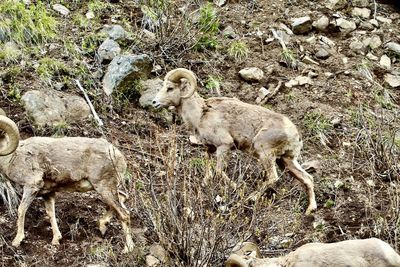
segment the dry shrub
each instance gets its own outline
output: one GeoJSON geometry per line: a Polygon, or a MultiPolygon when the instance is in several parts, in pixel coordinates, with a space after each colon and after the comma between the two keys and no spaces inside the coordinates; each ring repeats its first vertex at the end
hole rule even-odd
{"type": "Polygon", "coordinates": [[[174,131],[167,140],[156,139],[158,165],[153,161],[148,166],[147,174],[138,174],[138,177],[142,177],[136,184],[136,212],[153,232],[153,242],[158,242],[169,252],[170,260],[166,265],[171,266],[221,266],[233,246],[237,243],[248,239],[253,236],[259,221],[258,214],[261,207],[258,202],[250,204],[247,199],[254,189],[246,188],[245,183],[250,187],[255,187],[247,179],[255,181],[254,177],[257,170],[250,171],[248,163],[239,160],[234,162],[227,174],[240,184],[238,189],[234,190],[223,182],[215,177],[206,185],[202,185],[202,181],[207,169],[207,165],[212,163],[203,157],[195,155],[184,148],[184,141],[174,131]]]}

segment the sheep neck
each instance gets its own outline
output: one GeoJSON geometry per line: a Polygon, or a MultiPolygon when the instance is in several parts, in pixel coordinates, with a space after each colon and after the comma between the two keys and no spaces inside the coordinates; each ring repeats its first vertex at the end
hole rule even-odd
{"type": "Polygon", "coordinates": [[[6,175],[8,174],[8,170],[12,160],[14,153],[13,153],[6,156],[0,156],[0,171],[1,173],[6,175]]]}
{"type": "Polygon", "coordinates": [[[179,107],[177,107],[177,110],[180,115],[185,123],[191,128],[193,129],[197,129],[203,114],[204,103],[204,99],[203,98],[199,96],[197,92],[195,92],[192,96],[186,99],[181,99],[181,103],[179,107]]]}

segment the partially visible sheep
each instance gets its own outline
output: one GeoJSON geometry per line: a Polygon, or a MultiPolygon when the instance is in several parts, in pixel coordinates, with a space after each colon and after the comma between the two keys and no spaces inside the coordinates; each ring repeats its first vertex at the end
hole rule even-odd
{"type": "Polygon", "coordinates": [[[302,246],[287,255],[276,258],[260,258],[258,249],[255,244],[248,242],[244,243],[240,249],[232,254],[226,262],[226,267],[400,267],[400,257],[390,245],[380,239],[374,238],[360,240],[350,240],[333,243],[310,243],[302,246]]]}
{"type": "Polygon", "coordinates": [[[33,137],[19,142],[19,132],[15,122],[0,114],[0,152],[0,172],[13,182],[23,186],[23,196],[18,209],[17,234],[12,243],[13,246],[18,247],[24,238],[24,230],[25,214],[30,204],[36,196],[42,196],[45,201],[45,207],[51,223],[53,234],[52,244],[57,245],[62,237],[58,227],[55,215],[55,192],[72,191],[85,192],[94,189],[102,196],[103,200],[108,206],[108,210],[99,221],[99,227],[102,234],[106,232],[106,225],[111,219],[114,211],[121,221],[126,240],[125,252],[133,250],[133,243],[131,235],[129,211],[123,206],[123,199],[119,200],[117,188],[119,180],[124,177],[127,167],[126,160],[120,151],[104,139],[76,137],[53,138],[47,137],[33,137]]]}
{"type": "Polygon", "coordinates": [[[305,213],[309,213],[317,208],[314,191],[313,177],[304,170],[297,161],[302,145],[299,133],[295,125],[285,116],[260,106],[245,103],[235,98],[219,97],[204,99],[196,93],[197,82],[194,73],[186,69],[179,68],[169,72],[165,77],[163,86],[153,100],[153,106],[157,108],[171,106],[175,106],[177,111],[181,115],[183,120],[195,134],[200,142],[210,147],[216,148],[217,160],[216,170],[218,174],[226,177],[223,170],[225,156],[228,151],[235,148],[253,153],[261,162],[268,175],[268,181],[262,186],[261,191],[268,185],[273,184],[278,178],[275,164],[277,159],[281,159],[286,168],[304,185],[307,191],[309,204],[305,213]]]}

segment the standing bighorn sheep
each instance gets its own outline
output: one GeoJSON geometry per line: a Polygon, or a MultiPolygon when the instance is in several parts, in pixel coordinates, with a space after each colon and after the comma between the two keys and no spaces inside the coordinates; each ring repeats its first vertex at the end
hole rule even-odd
{"type": "Polygon", "coordinates": [[[157,108],[171,106],[175,106],[184,121],[200,140],[203,144],[216,148],[217,160],[216,173],[224,176],[223,168],[225,155],[231,149],[235,148],[255,154],[261,162],[268,175],[268,181],[262,188],[275,182],[278,178],[275,164],[277,159],[281,159],[286,168],[306,187],[309,204],[305,213],[309,213],[317,208],[313,185],[313,177],[304,170],[297,161],[302,145],[297,127],[286,116],[274,112],[260,106],[248,104],[234,98],[216,97],[204,99],[196,93],[197,82],[195,74],[187,69],[179,68],[171,71],[165,76],[163,86],[153,100],[153,106],[157,108]]]}
{"type": "Polygon", "coordinates": [[[276,258],[261,258],[259,250],[257,246],[250,242],[244,242],[242,246],[230,256],[226,262],[226,267],[318,267],[400,267],[400,257],[390,245],[380,239],[374,238],[360,240],[350,240],[333,243],[310,243],[302,246],[287,255],[276,258]]]}
{"type": "Polygon", "coordinates": [[[86,192],[93,189],[99,193],[109,208],[99,221],[99,227],[102,234],[106,232],[106,225],[111,219],[115,211],[121,222],[126,240],[125,252],[133,250],[133,244],[130,227],[130,215],[128,210],[124,207],[123,200],[119,200],[117,188],[120,179],[124,177],[127,166],[125,159],[120,151],[104,139],[73,137],[56,138],[44,137],[33,137],[20,141],[19,132],[15,123],[7,117],[0,115],[0,153],[0,172],[10,180],[23,186],[23,195],[18,209],[17,234],[12,243],[13,246],[18,247],[24,238],[24,224],[26,211],[36,196],[42,196],[45,201],[45,208],[50,220],[53,233],[52,244],[58,245],[61,238],[55,215],[55,192],[70,191],[86,192]]]}

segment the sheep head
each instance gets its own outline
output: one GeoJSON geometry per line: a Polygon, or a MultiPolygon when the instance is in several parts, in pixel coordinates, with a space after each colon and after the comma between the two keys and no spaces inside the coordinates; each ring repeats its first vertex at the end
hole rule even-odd
{"type": "Polygon", "coordinates": [[[163,87],[160,90],[156,95],[152,102],[153,106],[157,108],[163,107],[174,106],[179,106],[181,103],[181,99],[189,98],[196,92],[197,82],[195,74],[191,71],[183,68],[177,68],[167,73],[164,79],[163,87]]]}
{"type": "Polygon", "coordinates": [[[262,259],[260,251],[257,245],[251,242],[244,242],[240,243],[233,248],[233,254],[230,255],[225,264],[226,267],[252,267],[250,266],[259,267],[282,267],[279,263],[279,258],[274,258],[262,259]]]}
{"type": "Polygon", "coordinates": [[[2,131],[2,133],[0,133],[0,156],[5,156],[10,154],[14,152],[18,146],[20,137],[19,136],[19,131],[17,126],[12,120],[5,116],[4,112],[5,111],[1,110],[4,115],[0,115],[0,131],[2,131]]]}

